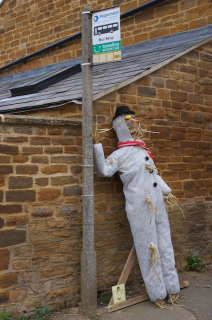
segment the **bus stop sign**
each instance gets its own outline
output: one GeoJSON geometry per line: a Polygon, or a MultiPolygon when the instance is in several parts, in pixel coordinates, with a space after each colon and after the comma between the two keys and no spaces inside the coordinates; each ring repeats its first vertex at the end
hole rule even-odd
{"type": "Polygon", "coordinates": [[[92,12],[92,41],[93,59],[93,63],[97,63],[110,62],[116,60],[121,60],[121,40],[120,33],[121,35],[120,28],[120,6],[115,7],[99,11],[92,12]]]}

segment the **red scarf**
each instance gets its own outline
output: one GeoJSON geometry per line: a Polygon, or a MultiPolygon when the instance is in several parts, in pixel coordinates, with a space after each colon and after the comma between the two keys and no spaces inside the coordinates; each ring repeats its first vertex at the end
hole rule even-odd
{"type": "Polygon", "coordinates": [[[146,143],[142,140],[127,140],[125,141],[120,141],[118,144],[118,148],[121,148],[129,146],[140,146],[148,152],[150,157],[153,159],[154,159],[154,157],[151,153],[149,149],[146,147],[146,143]]]}

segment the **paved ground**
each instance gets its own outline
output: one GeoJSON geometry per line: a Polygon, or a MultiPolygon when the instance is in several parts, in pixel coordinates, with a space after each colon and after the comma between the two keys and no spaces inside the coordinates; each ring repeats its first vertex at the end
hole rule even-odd
{"type": "Polygon", "coordinates": [[[187,288],[181,290],[180,299],[180,304],[175,306],[172,311],[157,309],[149,300],[135,305],[109,314],[105,312],[104,306],[99,306],[97,313],[86,314],[86,312],[81,311],[78,307],[65,309],[60,312],[54,313],[52,317],[53,320],[85,320],[89,319],[100,320],[169,320],[167,319],[176,320],[212,320],[212,266],[202,273],[194,272],[185,272],[180,276],[184,280],[189,280],[190,284],[187,288]]]}

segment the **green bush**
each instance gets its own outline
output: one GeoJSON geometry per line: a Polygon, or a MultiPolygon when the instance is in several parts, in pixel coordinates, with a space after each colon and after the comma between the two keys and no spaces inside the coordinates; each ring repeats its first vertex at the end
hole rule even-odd
{"type": "Polygon", "coordinates": [[[187,268],[187,270],[191,271],[195,271],[202,272],[202,258],[197,256],[194,254],[190,255],[189,255],[187,259],[188,263],[187,268]]]}

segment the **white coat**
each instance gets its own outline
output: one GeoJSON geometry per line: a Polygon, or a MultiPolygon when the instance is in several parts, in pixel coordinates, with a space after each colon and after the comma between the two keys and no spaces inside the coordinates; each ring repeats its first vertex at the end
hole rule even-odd
{"type": "MultiPolygon", "coordinates": [[[[123,189],[126,201],[126,211],[134,241],[136,251],[138,260],[147,291],[151,300],[156,301],[164,299],[169,294],[174,294],[179,293],[180,289],[177,272],[175,266],[174,254],[171,240],[169,223],[164,201],[163,196],[172,191],[159,175],[153,161],[146,150],[138,146],[132,146],[124,147],[115,151],[105,160],[103,148],[101,143],[94,145],[94,158],[96,170],[99,176],[110,177],[118,171],[123,184],[123,189]],[[154,260],[151,255],[150,244],[153,244],[157,250],[157,255],[154,260]],[[154,167],[154,171],[148,169],[147,164],[154,167]]],[[[132,139],[123,116],[119,116],[113,123],[114,128],[120,141],[132,139]]]]}

